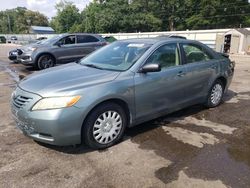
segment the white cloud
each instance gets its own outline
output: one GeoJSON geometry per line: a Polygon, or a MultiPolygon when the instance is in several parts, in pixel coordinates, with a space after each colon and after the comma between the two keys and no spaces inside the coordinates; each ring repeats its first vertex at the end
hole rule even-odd
{"type": "Polygon", "coordinates": [[[45,0],[39,0],[41,1],[33,0],[27,0],[27,2],[28,6],[32,7],[32,6],[36,5],[34,6],[39,5],[43,5],[47,3],[47,1],[45,0]]]}
{"type": "MultiPolygon", "coordinates": [[[[1,3],[0,10],[3,10],[15,8],[19,6],[28,8],[29,9],[34,11],[38,11],[50,18],[56,15],[56,11],[55,7],[56,3],[60,2],[60,0],[8,0],[8,1],[3,3],[4,0],[0,0],[0,5],[1,3]]],[[[69,0],[72,2],[76,5],[78,9],[83,10],[89,2],[93,1],[91,0],[69,0]]]]}

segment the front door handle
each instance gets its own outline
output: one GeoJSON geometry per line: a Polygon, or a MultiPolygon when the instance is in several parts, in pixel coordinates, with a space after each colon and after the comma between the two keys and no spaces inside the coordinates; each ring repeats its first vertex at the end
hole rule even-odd
{"type": "Polygon", "coordinates": [[[178,72],[177,76],[182,77],[186,75],[186,73],[182,71],[181,71],[179,72],[178,72]]]}

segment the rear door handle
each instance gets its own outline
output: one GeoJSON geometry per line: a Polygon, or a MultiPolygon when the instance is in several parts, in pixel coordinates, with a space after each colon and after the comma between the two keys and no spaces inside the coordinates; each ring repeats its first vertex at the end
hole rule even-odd
{"type": "Polygon", "coordinates": [[[186,73],[182,71],[181,71],[179,72],[178,72],[177,76],[182,77],[186,75],[186,73]]]}

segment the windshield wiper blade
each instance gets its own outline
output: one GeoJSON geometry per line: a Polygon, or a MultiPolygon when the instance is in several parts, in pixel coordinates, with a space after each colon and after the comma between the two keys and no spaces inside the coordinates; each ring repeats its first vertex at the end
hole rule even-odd
{"type": "Polygon", "coordinates": [[[99,69],[103,70],[101,69],[104,69],[96,65],[92,64],[82,64],[85,66],[93,68],[99,69]]]}

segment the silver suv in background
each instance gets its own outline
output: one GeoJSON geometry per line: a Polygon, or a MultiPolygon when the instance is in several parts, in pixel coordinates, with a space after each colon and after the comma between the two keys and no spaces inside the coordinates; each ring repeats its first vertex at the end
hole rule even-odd
{"type": "Polygon", "coordinates": [[[75,61],[80,59],[99,48],[107,44],[107,43],[101,36],[94,34],[77,33],[75,34],[62,34],[46,40],[40,41],[36,43],[24,46],[16,49],[15,54],[12,52],[10,52],[9,57],[10,60],[21,63],[25,65],[31,65],[35,67],[40,70],[52,67],[56,64],[61,64],[75,61]],[[15,58],[13,60],[13,55],[17,56],[15,58]]]}

